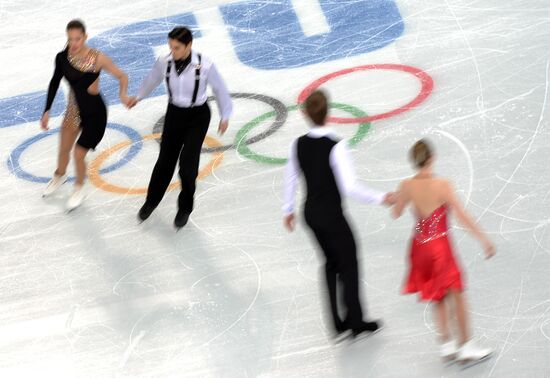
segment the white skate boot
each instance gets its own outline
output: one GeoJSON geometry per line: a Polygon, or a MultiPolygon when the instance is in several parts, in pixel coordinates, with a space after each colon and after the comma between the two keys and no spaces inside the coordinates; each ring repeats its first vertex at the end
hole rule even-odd
{"type": "Polygon", "coordinates": [[[52,178],[47,185],[43,192],[42,196],[45,197],[50,195],[56,191],[58,189],[65,183],[67,179],[67,174],[59,176],[54,174],[52,178]]]}
{"type": "Polygon", "coordinates": [[[75,185],[74,190],[72,194],[67,202],[66,207],[67,211],[69,212],[75,209],[81,205],[85,197],[85,195],[84,190],[82,185],[75,185]]]}
{"type": "Polygon", "coordinates": [[[483,361],[490,357],[493,352],[492,348],[478,346],[473,340],[469,340],[459,348],[457,355],[457,361],[464,365],[466,367],[470,366],[483,361]]]}
{"type": "Polygon", "coordinates": [[[458,347],[456,341],[452,339],[449,340],[440,344],[440,355],[442,359],[446,362],[450,362],[454,361],[457,356],[458,351],[458,347]]]}

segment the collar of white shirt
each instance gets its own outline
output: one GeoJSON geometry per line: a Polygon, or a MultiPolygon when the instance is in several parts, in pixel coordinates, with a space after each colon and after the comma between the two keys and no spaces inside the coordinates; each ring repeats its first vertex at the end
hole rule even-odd
{"type": "Polygon", "coordinates": [[[308,133],[308,136],[315,138],[327,137],[336,138],[338,137],[332,128],[333,127],[327,126],[313,126],[308,133]]]}
{"type": "MultiPolygon", "coordinates": [[[[193,51],[191,51],[191,61],[185,69],[186,70],[190,68],[195,69],[199,63],[198,57],[198,53],[196,53],[193,51]]],[[[171,53],[168,57],[168,61],[175,61],[171,53]]],[[[201,59],[201,64],[202,64],[204,60],[202,56],[201,59]]]]}

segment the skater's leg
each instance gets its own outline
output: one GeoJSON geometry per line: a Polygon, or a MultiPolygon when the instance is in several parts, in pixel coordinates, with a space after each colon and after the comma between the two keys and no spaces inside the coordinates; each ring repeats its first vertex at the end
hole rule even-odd
{"type": "Polygon", "coordinates": [[[179,173],[181,184],[181,190],[178,199],[178,207],[181,212],[185,214],[189,214],[193,211],[194,205],[194,196],[196,189],[196,181],[198,173],[202,146],[206,136],[210,122],[211,114],[209,107],[207,105],[197,108],[196,114],[191,115],[187,125],[183,131],[183,146],[179,158],[179,173]]]}
{"type": "Polygon", "coordinates": [[[77,144],[74,150],[74,156],[76,172],[76,177],[75,186],[83,186],[86,175],[86,164],[85,159],[88,149],[81,146],[77,144]]]}
{"type": "Polygon", "coordinates": [[[166,112],[159,154],[153,170],[151,176],[147,192],[146,203],[151,205],[154,208],[160,203],[172,179],[173,175],[184,141],[183,139],[185,128],[189,126],[185,124],[184,111],[171,105],[166,112]]]}
{"type": "Polygon", "coordinates": [[[335,253],[339,255],[338,259],[339,263],[338,271],[340,275],[341,282],[343,283],[344,301],[346,305],[347,311],[346,321],[351,329],[358,330],[363,327],[363,315],[359,295],[359,278],[358,265],[356,253],[356,245],[353,234],[346,220],[343,218],[335,222],[334,228],[335,232],[331,238],[331,247],[335,253]]]}
{"type": "Polygon", "coordinates": [[[458,343],[460,346],[457,353],[457,358],[460,362],[465,364],[470,363],[476,363],[484,360],[491,355],[493,351],[491,348],[479,346],[475,341],[471,339],[469,328],[465,299],[461,291],[455,289],[451,289],[450,292],[455,304],[455,309],[459,331],[459,338],[458,343]]]}
{"type": "Polygon", "coordinates": [[[81,131],[80,124],[80,120],[77,105],[69,103],[67,110],[60,129],[60,135],[57,167],[55,173],[56,176],[64,176],[70,160],[70,154],[81,131]]]}
{"type": "Polygon", "coordinates": [[[70,211],[79,207],[84,199],[84,195],[83,186],[86,175],[86,168],[85,157],[88,151],[88,149],[81,146],[77,144],[74,151],[74,157],[76,169],[76,178],[73,192],[68,201],[66,207],[68,211],[70,211]]]}
{"type": "Polygon", "coordinates": [[[450,293],[455,304],[455,311],[457,319],[459,334],[459,339],[458,341],[459,345],[463,345],[465,343],[470,339],[470,335],[466,305],[464,295],[459,291],[451,288],[450,293]]]}
{"type": "Polygon", "coordinates": [[[68,121],[64,121],[60,131],[60,142],[58,154],[58,158],[57,167],[55,171],[55,176],[61,176],[65,175],[70,159],[70,154],[75,144],[75,142],[79,135],[81,130],[78,126],[75,126],[68,121]]]}
{"type": "Polygon", "coordinates": [[[449,328],[450,318],[450,311],[448,298],[448,294],[435,304],[436,314],[436,321],[440,338],[440,356],[446,361],[451,361],[455,359],[458,348],[456,341],[451,336],[449,328]]]}
{"type": "Polygon", "coordinates": [[[446,298],[446,296],[439,301],[435,303],[436,312],[436,318],[438,329],[442,342],[446,342],[450,339],[449,324],[449,313],[446,298]]]}
{"type": "Polygon", "coordinates": [[[327,284],[328,293],[331,312],[333,318],[334,326],[337,332],[344,331],[344,325],[338,313],[337,294],[337,265],[334,261],[326,259],[325,268],[325,276],[327,284]]]}
{"type": "Polygon", "coordinates": [[[66,116],[60,131],[58,158],[57,167],[52,178],[48,183],[43,192],[43,196],[48,196],[57,190],[66,180],[66,174],[68,163],[69,165],[71,151],[80,132],[80,127],[69,119],[66,116]]]}
{"type": "Polygon", "coordinates": [[[329,303],[334,328],[337,333],[344,331],[344,326],[338,312],[337,285],[337,272],[338,266],[337,261],[334,260],[333,253],[330,246],[330,237],[327,237],[326,232],[319,228],[315,228],[311,227],[319,245],[323,251],[326,259],[324,272],[328,291],[329,303]]]}

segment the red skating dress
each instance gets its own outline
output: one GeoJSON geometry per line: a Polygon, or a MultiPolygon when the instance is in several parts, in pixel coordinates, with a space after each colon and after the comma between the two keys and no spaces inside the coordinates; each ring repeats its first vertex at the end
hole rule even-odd
{"type": "Polygon", "coordinates": [[[463,287],[461,272],[453,254],[448,236],[447,213],[447,206],[444,204],[438,208],[427,218],[418,220],[412,237],[410,257],[410,272],[403,288],[403,294],[420,292],[420,299],[426,301],[439,301],[444,297],[450,287],[461,291],[463,287]]]}

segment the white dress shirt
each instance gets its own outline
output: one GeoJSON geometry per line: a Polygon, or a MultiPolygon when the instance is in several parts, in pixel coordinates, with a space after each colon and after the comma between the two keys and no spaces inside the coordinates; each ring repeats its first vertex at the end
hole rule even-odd
{"type": "MultiPolygon", "coordinates": [[[[329,158],[329,162],[335,178],[340,194],[353,197],[362,202],[369,204],[382,204],[387,193],[380,192],[363,186],[357,180],[350,153],[347,147],[347,140],[342,140],[335,145],[330,154],[329,158]]],[[[284,215],[288,215],[294,212],[294,198],[298,179],[300,172],[300,168],[297,156],[297,139],[291,144],[290,156],[286,166],[284,184],[284,202],[283,209],[284,215]]],[[[313,138],[329,137],[334,140],[337,139],[336,135],[330,127],[324,126],[314,126],[307,135],[313,138]]]]}
{"type": "MultiPolygon", "coordinates": [[[[195,106],[199,106],[203,104],[207,101],[207,85],[209,83],[215,95],[219,110],[221,120],[226,121],[230,118],[232,111],[232,103],[230,95],[224,82],[212,61],[201,55],[200,81],[196,99],[195,106]]],[[[195,70],[198,63],[198,55],[192,51],[191,61],[188,66],[184,69],[180,75],[177,74],[175,63],[172,61],[169,79],[170,89],[172,96],[171,104],[180,107],[190,107],[195,83],[195,70]]],[[[138,100],[145,98],[166,78],[166,74],[168,61],[173,59],[171,54],[158,58],[150,72],[141,85],[138,91],[137,96],[138,100]]]]}

